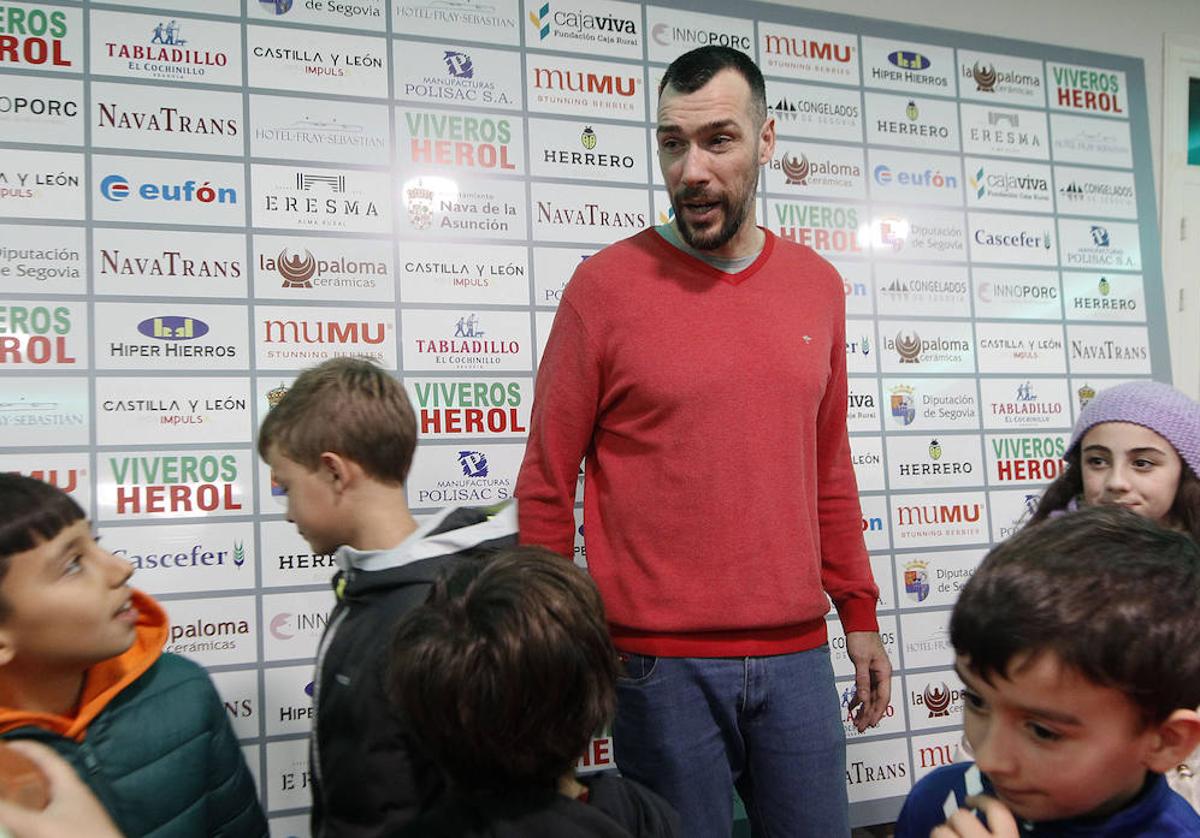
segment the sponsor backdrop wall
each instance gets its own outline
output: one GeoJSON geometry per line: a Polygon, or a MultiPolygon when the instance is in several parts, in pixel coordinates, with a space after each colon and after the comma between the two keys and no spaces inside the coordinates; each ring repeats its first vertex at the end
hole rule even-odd
{"type": "MultiPolygon", "coordinates": [[[[331,557],[312,554],[283,517],[284,502],[253,452],[254,428],[301,368],[341,354],[370,356],[402,377],[419,415],[422,438],[407,491],[420,516],[449,504],[492,502],[510,495],[527,433],[533,377],[563,287],[577,263],[605,244],[672,217],[654,153],[655,86],[671,58],[700,43],[730,44],[759,61],[779,134],[778,155],[763,172],[759,219],[777,235],[815,247],[845,276],[850,428],[885,642],[897,667],[887,718],[863,736],[847,722],[849,791],[857,823],[889,819],[916,778],[950,759],[963,709],[946,636],[947,611],[989,544],[1010,534],[1060,468],[1064,444],[1077,411],[1100,388],[1135,377],[1169,378],[1141,60],[749,2],[725,17],[716,3],[595,0],[257,0],[61,2],[0,2],[0,468],[41,476],[73,494],[95,520],[107,546],[137,565],[136,583],[165,601],[173,622],[169,648],[211,667],[279,835],[306,834],[311,661],[330,603],[331,557]]],[[[829,628],[843,701],[853,673],[835,617],[829,628]]],[[[608,767],[617,743],[598,738],[581,764],[608,767]]]]}

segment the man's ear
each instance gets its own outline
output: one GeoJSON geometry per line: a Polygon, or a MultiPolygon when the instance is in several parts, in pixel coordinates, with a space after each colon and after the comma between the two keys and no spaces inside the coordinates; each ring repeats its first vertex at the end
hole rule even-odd
{"type": "Polygon", "coordinates": [[[0,666],[6,665],[12,661],[16,653],[16,639],[13,632],[8,629],[7,626],[0,626],[0,666]]]}
{"type": "Polygon", "coordinates": [[[774,158],[774,154],[776,142],[776,127],[774,117],[768,117],[764,122],[760,130],[759,137],[759,158],[758,162],[760,166],[768,164],[774,158]]]}
{"type": "Polygon", "coordinates": [[[329,483],[335,492],[339,494],[344,492],[354,484],[362,471],[352,461],[334,452],[321,452],[319,470],[322,475],[329,483]]]}
{"type": "Polygon", "coordinates": [[[1200,713],[1192,709],[1179,709],[1172,712],[1169,717],[1156,728],[1152,748],[1145,761],[1146,767],[1155,772],[1164,773],[1183,763],[1200,744],[1200,713]]]}

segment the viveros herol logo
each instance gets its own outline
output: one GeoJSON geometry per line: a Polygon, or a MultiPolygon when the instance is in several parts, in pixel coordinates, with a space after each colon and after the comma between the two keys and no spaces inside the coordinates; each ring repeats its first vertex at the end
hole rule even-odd
{"type": "Polygon", "coordinates": [[[530,10],[529,18],[535,30],[539,35],[539,40],[545,40],[551,33],[550,18],[551,3],[544,3],[536,13],[530,10]]]}
{"type": "Polygon", "coordinates": [[[209,326],[203,321],[191,317],[168,315],[149,318],[140,322],[137,327],[139,333],[150,338],[169,341],[190,340],[202,337],[209,332],[209,326]]]}
{"type": "Polygon", "coordinates": [[[197,202],[205,204],[237,205],[237,190],[232,187],[213,187],[207,180],[200,184],[190,179],[180,184],[166,184],[144,183],[134,188],[124,176],[117,174],[109,174],[100,181],[100,193],[106,200],[113,202],[121,202],[134,195],[142,200],[187,203],[197,202]]]}

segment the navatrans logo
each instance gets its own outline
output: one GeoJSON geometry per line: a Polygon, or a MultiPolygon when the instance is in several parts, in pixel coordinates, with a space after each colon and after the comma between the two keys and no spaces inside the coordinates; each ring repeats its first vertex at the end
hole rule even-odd
{"type": "Polygon", "coordinates": [[[608,14],[594,14],[574,9],[553,8],[556,4],[547,2],[529,13],[529,19],[541,42],[552,36],[588,43],[613,44],[635,47],[639,45],[637,25],[634,19],[608,14]]]}
{"type": "Polygon", "coordinates": [[[214,188],[208,180],[200,183],[190,179],[180,183],[168,184],[144,183],[134,186],[125,176],[118,174],[109,174],[100,181],[100,193],[109,202],[120,203],[132,198],[148,201],[162,201],[166,202],[237,205],[238,201],[237,190],[231,187],[218,186],[214,188]]]}

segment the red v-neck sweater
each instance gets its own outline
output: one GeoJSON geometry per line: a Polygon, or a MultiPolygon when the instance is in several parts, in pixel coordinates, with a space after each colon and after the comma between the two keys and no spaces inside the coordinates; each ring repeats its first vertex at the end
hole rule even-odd
{"type": "Polygon", "coordinates": [[[614,641],[623,650],[650,655],[704,657],[781,654],[813,648],[826,642],[827,590],[847,631],[876,631],[876,592],[861,533],[861,514],[845,425],[847,397],[843,284],[834,268],[808,248],[781,240],[769,232],[761,255],[739,274],[726,274],[675,248],[650,228],[581,262],[564,292],[537,375],[528,446],[516,489],[522,543],[540,544],[569,557],[573,551],[575,486],[580,459],[586,456],[584,522],[588,567],[602,594],[614,641]]]}

